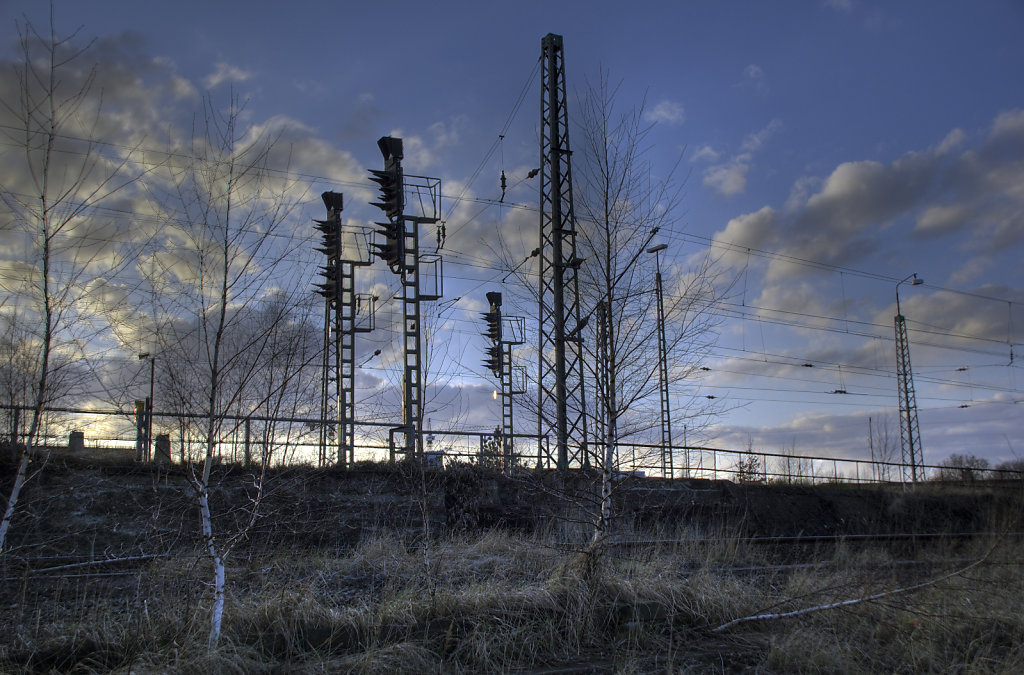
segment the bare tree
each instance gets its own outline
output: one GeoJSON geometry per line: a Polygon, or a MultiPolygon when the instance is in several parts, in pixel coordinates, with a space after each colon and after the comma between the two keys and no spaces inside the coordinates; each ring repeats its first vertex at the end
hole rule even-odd
{"type": "Polygon", "coordinates": [[[1020,459],[1015,459],[1002,462],[996,466],[996,471],[1005,473],[997,473],[995,477],[1002,479],[1017,479],[1024,478],[1024,460],[1020,459]]]}
{"type": "Polygon", "coordinates": [[[794,437],[790,446],[783,445],[780,451],[781,457],[778,462],[779,466],[779,472],[787,483],[802,482],[813,476],[813,461],[807,458],[798,455],[796,441],[794,437]]]}
{"type": "MultiPolygon", "coordinates": [[[[580,290],[589,317],[583,345],[589,356],[584,359],[594,383],[595,416],[600,429],[598,465],[603,471],[601,507],[594,538],[601,536],[609,517],[612,475],[617,463],[618,446],[622,440],[637,437],[658,426],[661,413],[658,396],[660,358],[666,358],[670,382],[677,389],[700,367],[716,337],[712,307],[719,296],[712,259],[706,257],[689,271],[670,263],[667,270],[670,283],[664,295],[666,354],[659,353],[655,286],[656,259],[647,250],[659,236],[671,236],[678,221],[683,182],[677,179],[675,166],[661,180],[652,180],[652,169],[646,158],[649,127],[644,121],[644,103],[620,112],[616,102],[617,89],[609,85],[607,73],[601,73],[598,81],[580,96],[579,132],[574,159],[576,208],[581,257],[580,290]]],[[[675,420],[695,427],[710,413],[707,399],[692,397],[686,407],[675,411],[675,420]]]]}
{"type": "Polygon", "coordinates": [[[891,417],[884,413],[876,422],[873,418],[869,418],[869,446],[874,464],[876,480],[880,482],[887,482],[893,479],[894,464],[899,463],[899,437],[893,435],[891,417]]]}
{"type": "MultiPolygon", "coordinates": [[[[210,501],[212,469],[220,456],[218,448],[234,417],[249,415],[279,395],[303,368],[266,371],[267,360],[285,337],[291,303],[312,293],[308,265],[285,266],[301,261],[301,241],[290,227],[289,218],[303,193],[285,172],[271,171],[269,162],[278,136],[241,125],[242,107],[234,96],[225,109],[219,109],[207,98],[204,123],[193,135],[188,164],[169,168],[164,186],[173,194],[174,208],[164,231],[164,245],[154,255],[156,275],[151,281],[159,307],[158,353],[170,367],[172,392],[180,410],[186,414],[182,456],[192,465],[191,480],[199,509],[204,546],[213,566],[213,600],[210,612],[209,646],[212,650],[219,643],[225,598],[225,558],[243,533],[215,535],[216,520],[210,501]]],[[[257,504],[252,504],[249,523],[255,522],[257,504]]]]}
{"type": "MultiPolygon", "coordinates": [[[[660,422],[658,328],[656,286],[657,260],[646,250],[657,241],[672,240],[679,223],[683,184],[674,165],[662,179],[656,181],[646,155],[650,127],[643,120],[644,104],[619,110],[616,88],[610,87],[605,73],[578,98],[581,111],[576,117],[573,165],[577,244],[582,315],[586,318],[580,333],[583,341],[588,418],[596,421],[597,451],[588,450],[588,461],[602,472],[598,495],[585,506],[594,522],[593,543],[597,543],[607,534],[618,463],[618,447],[624,440],[648,441],[660,422]]],[[[717,339],[714,305],[729,289],[729,281],[721,278],[714,259],[705,256],[688,265],[670,247],[661,263],[665,299],[666,362],[676,407],[672,410],[673,424],[697,430],[717,412],[713,401],[697,395],[696,387],[688,387],[717,339]]],[[[506,286],[511,306],[536,307],[538,250],[527,254],[499,232],[493,250],[518,284],[506,286]]],[[[517,361],[538,357],[529,335],[524,346],[514,351],[517,361]]],[[[524,396],[517,400],[527,415],[537,419],[536,401],[524,396]]],[[[577,495],[574,503],[585,504],[577,495]]]]}
{"type": "Polygon", "coordinates": [[[987,477],[990,464],[987,459],[978,457],[972,454],[954,454],[939,463],[940,467],[936,476],[938,480],[970,482],[974,480],[983,479],[987,477]]]}
{"type": "Polygon", "coordinates": [[[19,28],[20,59],[11,70],[0,74],[2,129],[5,140],[22,151],[16,166],[12,152],[0,175],[0,198],[7,210],[0,224],[11,255],[0,285],[13,301],[8,306],[7,322],[21,322],[20,346],[23,363],[33,371],[31,386],[19,385],[23,394],[29,394],[30,421],[0,528],[0,552],[4,547],[18,501],[29,475],[29,465],[37,453],[38,433],[56,393],[67,393],[72,365],[88,357],[86,349],[105,329],[96,319],[97,303],[92,302],[133,258],[131,237],[124,237],[115,220],[99,216],[97,207],[140,177],[131,170],[132,149],[100,150],[96,137],[101,120],[102,96],[93,90],[97,68],[85,62],[90,45],[76,46],[77,32],[63,38],[57,35],[51,6],[49,31],[44,33],[28,22],[19,28]]]}
{"type": "MultiPolygon", "coordinates": [[[[264,469],[276,459],[281,464],[294,457],[300,443],[305,439],[308,445],[312,429],[294,421],[298,417],[314,418],[319,416],[322,339],[322,327],[315,324],[321,318],[322,300],[312,293],[297,298],[275,291],[264,298],[250,329],[251,334],[267,334],[267,343],[252,366],[255,376],[247,391],[242,408],[261,420],[254,425],[253,437],[257,439],[260,452],[256,464],[264,469]]],[[[246,464],[254,462],[247,445],[246,464]]]]}

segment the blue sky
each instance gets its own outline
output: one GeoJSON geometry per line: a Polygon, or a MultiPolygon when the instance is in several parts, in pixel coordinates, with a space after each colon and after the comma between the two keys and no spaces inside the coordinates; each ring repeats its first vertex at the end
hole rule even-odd
{"type": "MultiPolygon", "coordinates": [[[[710,250],[736,283],[722,316],[720,340],[700,388],[728,404],[699,440],[710,445],[860,456],[867,453],[867,419],[896,421],[895,352],[892,335],[895,282],[916,271],[927,284],[900,290],[909,324],[926,463],[967,451],[997,462],[1024,456],[1024,381],[1020,369],[1024,324],[1024,91],[1019,84],[1024,67],[1024,4],[1013,0],[951,1],[662,2],[370,3],[297,1],[289,3],[55,1],[57,29],[98,37],[97,58],[117,66],[123,88],[111,87],[112,105],[135,106],[150,140],[169,125],[182,125],[189,104],[205,91],[224,98],[230,89],[246,99],[249,121],[291,128],[293,170],[320,177],[297,227],[320,215],[319,190],[335,188],[346,193],[346,219],[372,221],[365,169],[381,165],[375,139],[391,132],[406,139],[406,171],[441,177],[448,200],[448,299],[455,299],[440,323],[462,330],[448,367],[468,427],[489,428],[498,419],[469,329],[498,275],[485,245],[496,228],[528,228],[536,213],[467,199],[496,200],[501,169],[516,183],[538,162],[536,65],[544,33],[564,35],[569,89],[580,90],[606,68],[623,107],[646,101],[652,174],[667,174],[681,151],[687,182],[678,224],[667,238],[674,263],[683,266],[710,250]],[[526,84],[526,96],[496,150],[488,156],[526,84]]],[[[0,29],[13,45],[15,19],[46,25],[45,3],[0,0],[0,29]]],[[[535,184],[523,182],[507,201],[536,207],[535,184]]]]}

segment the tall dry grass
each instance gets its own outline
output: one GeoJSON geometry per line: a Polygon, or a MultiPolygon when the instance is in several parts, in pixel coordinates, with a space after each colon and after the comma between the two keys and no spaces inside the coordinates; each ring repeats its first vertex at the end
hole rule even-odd
{"type": "Polygon", "coordinates": [[[85,579],[26,578],[24,589],[6,589],[0,667],[4,671],[257,673],[262,672],[505,672],[558,668],[570,672],[696,672],[756,669],[766,672],[1024,672],[1024,618],[1019,609],[1024,590],[1019,564],[1024,548],[1017,539],[942,542],[912,551],[851,543],[794,553],[758,547],[723,533],[684,536],[684,543],[665,543],[686,533],[649,533],[659,544],[569,550],[552,538],[489,532],[476,536],[448,537],[430,541],[430,569],[424,568],[421,544],[397,535],[372,537],[351,550],[295,555],[287,551],[236,561],[226,609],[223,645],[211,654],[206,648],[204,559],[162,559],[126,575],[85,579]],[[977,560],[985,560],[968,571],[902,595],[788,618],[748,621],[714,633],[713,628],[742,617],[813,607],[921,583],[977,560]]]}

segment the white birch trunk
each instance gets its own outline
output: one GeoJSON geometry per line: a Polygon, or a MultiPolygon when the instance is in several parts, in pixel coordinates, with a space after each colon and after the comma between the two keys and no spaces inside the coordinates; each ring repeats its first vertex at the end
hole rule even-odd
{"type": "Polygon", "coordinates": [[[203,535],[205,539],[207,550],[214,567],[214,600],[211,609],[211,623],[208,644],[210,651],[216,650],[220,638],[225,598],[225,567],[223,559],[218,552],[213,534],[211,513],[209,505],[208,491],[205,484],[199,487],[199,501],[203,535]]]}
{"type": "Polygon", "coordinates": [[[17,473],[8,500],[7,504],[0,527],[0,555],[5,551],[6,543],[6,536],[10,526],[18,499],[22,488],[26,480],[29,462],[29,455],[27,451],[22,451],[17,473]]]}

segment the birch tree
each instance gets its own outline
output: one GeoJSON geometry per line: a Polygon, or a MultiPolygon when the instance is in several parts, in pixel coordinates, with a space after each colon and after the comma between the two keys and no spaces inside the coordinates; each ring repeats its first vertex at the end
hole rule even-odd
{"type": "Polygon", "coordinates": [[[52,10],[48,31],[39,30],[29,22],[19,27],[20,58],[0,75],[0,129],[5,143],[19,152],[3,154],[0,172],[0,199],[5,210],[0,215],[0,230],[6,243],[0,286],[10,302],[5,304],[5,323],[21,322],[23,359],[32,368],[28,429],[0,525],[0,551],[4,551],[18,501],[29,477],[30,463],[37,459],[40,428],[57,394],[67,391],[69,365],[87,358],[90,343],[101,338],[103,323],[96,321],[94,297],[107,291],[109,280],[117,277],[133,259],[134,244],[123,223],[101,214],[97,208],[140,178],[132,162],[133,150],[101,145],[98,135],[103,109],[102,93],[94,90],[98,67],[88,62],[91,43],[79,47],[77,32],[64,37],[57,35],[52,10]]]}
{"type": "MultiPolygon", "coordinates": [[[[656,243],[669,244],[661,260],[665,304],[666,360],[675,406],[671,416],[676,427],[686,424],[692,433],[716,415],[713,402],[700,396],[694,378],[717,340],[715,305],[732,287],[709,255],[696,254],[687,260],[679,246],[684,181],[673,166],[658,180],[647,156],[651,127],[644,122],[644,105],[621,107],[605,73],[578,96],[573,133],[573,188],[581,307],[587,413],[598,429],[589,459],[602,475],[596,496],[588,501],[577,495],[571,499],[594,519],[592,542],[597,545],[608,532],[619,446],[625,441],[648,441],[660,422],[658,324],[656,306],[656,258],[646,250],[656,243]]],[[[514,306],[536,307],[537,251],[522,250],[499,232],[495,252],[518,284],[506,288],[514,306]]],[[[524,396],[516,400],[529,414],[537,415],[536,401],[524,396]]],[[[537,358],[534,349],[522,346],[516,356],[537,358]]]]}
{"type": "MultiPolygon", "coordinates": [[[[580,268],[580,292],[589,317],[583,348],[590,354],[584,360],[594,385],[595,417],[600,435],[598,465],[602,472],[601,502],[594,537],[602,537],[610,516],[612,475],[617,465],[618,446],[622,440],[641,437],[660,422],[659,360],[667,359],[670,386],[679,387],[698,371],[716,337],[713,308],[722,291],[711,257],[705,256],[688,268],[676,262],[674,241],[663,263],[666,354],[659,354],[655,285],[656,261],[648,251],[652,244],[671,240],[679,224],[679,210],[684,182],[676,177],[676,165],[657,180],[646,156],[650,126],[644,122],[644,103],[620,110],[605,73],[579,97],[578,131],[574,149],[574,191],[577,218],[578,246],[583,262],[580,268]]],[[[705,418],[711,410],[691,392],[686,406],[672,411],[675,422],[689,421],[691,427],[705,418]]]]}
{"type": "MultiPolygon", "coordinates": [[[[273,397],[292,380],[288,372],[275,382],[261,379],[266,361],[287,323],[288,307],[299,297],[313,292],[307,265],[301,259],[302,238],[296,235],[290,219],[303,194],[296,181],[288,177],[286,164],[272,166],[277,135],[272,129],[242,125],[242,107],[234,96],[223,110],[207,97],[203,122],[193,135],[187,163],[169,167],[163,188],[173,195],[172,216],[165,228],[163,245],[153,253],[156,275],[151,281],[159,307],[158,351],[170,370],[171,395],[188,418],[183,430],[183,458],[192,466],[191,481],[199,511],[203,546],[212,565],[213,598],[210,610],[209,647],[215,649],[220,639],[225,597],[225,559],[241,533],[217,533],[217,520],[210,498],[213,469],[220,456],[219,447],[233,415],[248,414],[273,397]]],[[[249,521],[255,518],[255,503],[249,521]]]]}

